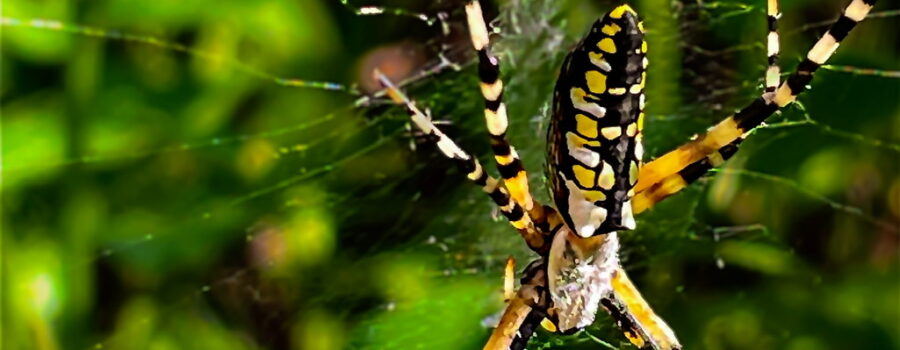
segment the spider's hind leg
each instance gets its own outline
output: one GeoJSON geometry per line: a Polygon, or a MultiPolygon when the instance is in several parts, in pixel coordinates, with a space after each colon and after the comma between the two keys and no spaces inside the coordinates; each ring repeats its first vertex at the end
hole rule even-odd
{"type": "Polygon", "coordinates": [[[650,348],[664,350],[678,350],[682,348],[672,329],[654,312],[628,277],[624,269],[619,266],[614,275],[612,281],[612,292],[610,296],[601,300],[601,304],[615,321],[632,344],[641,349],[650,348]]]}

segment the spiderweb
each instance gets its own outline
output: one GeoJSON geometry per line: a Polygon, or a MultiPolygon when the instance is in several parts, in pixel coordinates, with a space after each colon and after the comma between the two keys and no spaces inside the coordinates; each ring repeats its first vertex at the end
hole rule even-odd
{"type": "MultiPolygon", "coordinates": [[[[458,1],[428,5],[406,1],[386,6],[341,0],[329,2],[52,4],[38,8],[25,2],[4,2],[0,137],[2,147],[3,343],[10,348],[281,348],[338,349],[477,348],[486,337],[491,316],[501,308],[501,270],[509,254],[523,267],[532,257],[484,196],[432,150],[407,132],[405,111],[387,104],[357,70],[381,56],[410,66],[393,66],[408,91],[461,145],[490,163],[477,86],[458,1]]],[[[884,3],[848,38],[831,65],[823,66],[805,97],[758,130],[723,169],[639,218],[638,231],[624,236],[623,262],[652,304],[668,320],[688,348],[892,348],[900,343],[891,327],[900,321],[896,272],[900,188],[899,79],[897,10],[884,3]]],[[[765,4],[760,1],[675,2],[646,1],[635,4],[648,26],[651,64],[646,142],[649,155],[660,155],[749,101],[760,91],[765,63],[765,4]]],[[[543,171],[544,133],[550,93],[566,50],[610,4],[520,0],[487,9],[499,28],[494,50],[502,58],[511,123],[510,135],[530,172],[538,200],[548,202],[543,171]]],[[[782,67],[789,72],[844,3],[791,3],[782,4],[782,67]]],[[[603,315],[592,328],[568,338],[541,333],[531,344],[536,348],[630,348],[603,315]]]]}

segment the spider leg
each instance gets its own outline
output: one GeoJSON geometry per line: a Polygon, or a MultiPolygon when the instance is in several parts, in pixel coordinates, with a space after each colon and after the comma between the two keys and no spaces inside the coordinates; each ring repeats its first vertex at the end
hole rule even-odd
{"type": "Polygon", "coordinates": [[[544,318],[543,313],[528,305],[526,300],[517,296],[511,299],[504,312],[497,327],[495,328],[487,342],[483,348],[485,350],[517,350],[524,349],[533,333],[544,318]]]}
{"type": "Polygon", "coordinates": [[[506,107],[502,100],[503,94],[503,82],[500,77],[499,60],[489,52],[489,35],[479,2],[475,0],[467,3],[465,7],[472,45],[477,52],[479,64],[480,89],[485,102],[484,114],[496,163],[505,184],[508,189],[513,200],[523,208],[536,225],[545,229],[546,217],[543,206],[535,201],[531,195],[526,171],[515,149],[508,141],[506,135],[508,127],[508,121],[506,107]]]}
{"type": "Polygon", "coordinates": [[[616,322],[623,331],[628,339],[638,348],[642,349],[648,346],[653,349],[675,350],[681,349],[681,345],[670,327],[657,315],[653,311],[630,280],[624,270],[619,266],[612,278],[612,295],[601,300],[601,304],[616,322]]]}
{"type": "Polygon", "coordinates": [[[523,350],[536,329],[540,326],[547,316],[549,297],[547,290],[546,267],[542,258],[532,262],[525,270],[521,282],[521,286],[510,299],[497,326],[486,343],[483,349],[488,350],[523,350]]]}
{"type": "Polygon", "coordinates": [[[508,302],[513,299],[516,295],[515,284],[515,259],[510,255],[507,259],[504,271],[504,302],[508,302]]]}
{"type": "Polygon", "coordinates": [[[845,9],[839,18],[817,42],[798,66],[797,70],[772,93],[766,93],[741,110],[717,124],[704,134],[647,164],[640,169],[638,182],[634,189],[636,194],[633,200],[633,210],[635,214],[645,210],[662,200],[680,191],[711,169],[720,165],[732,156],[748,133],[779,109],[791,104],[811,81],[816,70],[830,58],[840,43],[857,23],[863,20],[874,5],[877,0],[853,0],[845,9]]]}
{"type": "Polygon", "coordinates": [[[501,212],[520,233],[531,248],[536,251],[544,249],[544,237],[535,227],[529,216],[527,216],[519,204],[511,200],[509,191],[495,178],[487,174],[478,160],[462,149],[439,129],[433,123],[418,107],[389,80],[381,72],[376,70],[374,74],[376,78],[387,90],[389,96],[396,103],[405,105],[413,123],[425,135],[426,139],[435,144],[442,154],[455,161],[460,170],[466,173],[469,180],[482,187],[483,191],[499,206],[501,212]]]}
{"type": "Polygon", "coordinates": [[[778,64],[778,57],[780,48],[779,41],[779,35],[777,29],[777,21],[780,16],[778,0],[767,0],[767,19],[769,32],[767,36],[767,54],[768,66],[765,79],[765,92],[772,94],[775,92],[780,82],[780,68],[778,64]]]}

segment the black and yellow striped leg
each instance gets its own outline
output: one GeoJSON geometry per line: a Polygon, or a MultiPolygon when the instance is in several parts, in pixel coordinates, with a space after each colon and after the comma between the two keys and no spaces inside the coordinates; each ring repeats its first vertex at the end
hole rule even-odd
{"type": "Polygon", "coordinates": [[[831,57],[841,42],[858,23],[863,20],[875,4],[876,0],[853,0],[845,9],[841,16],[817,42],[798,66],[796,71],[785,81],[780,83],[774,94],[763,95],[741,110],[713,127],[706,133],[645,165],[640,170],[638,182],[635,188],[636,194],[632,202],[634,213],[639,213],[651,207],[660,201],[678,192],[712,168],[718,166],[733,155],[748,133],[779,109],[795,101],[797,96],[804,91],[813,78],[814,72],[831,57]]]}
{"type": "Polygon", "coordinates": [[[511,199],[510,194],[500,181],[488,174],[477,159],[462,149],[431,122],[430,118],[420,111],[413,102],[380,72],[376,70],[375,77],[388,91],[388,95],[396,103],[405,105],[413,124],[422,131],[428,141],[436,145],[442,154],[454,161],[461,170],[466,173],[469,180],[482,188],[499,207],[501,212],[520,233],[525,239],[527,244],[535,251],[541,251],[546,250],[545,238],[534,226],[533,222],[520,205],[511,199]]]}
{"type": "Polygon", "coordinates": [[[786,82],[780,85],[774,98],[774,102],[780,108],[792,103],[800,93],[804,91],[812,79],[815,71],[831,57],[840,44],[854,27],[865,18],[876,2],[876,0],[853,0],[838,19],[818,41],[808,53],[806,59],[800,63],[795,73],[790,76],[786,82]]]}
{"type": "Polygon", "coordinates": [[[485,102],[484,116],[490,136],[492,150],[500,173],[514,201],[524,208],[535,224],[546,230],[546,220],[543,206],[535,202],[530,192],[527,175],[520,158],[507,139],[508,121],[506,107],[503,101],[503,82],[500,77],[499,60],[489,52],[490,43],[488,30],[478,1],[471,1],[465,6],[472,45],[477,52],[479,64],[480,89],[485,102]]]}
{"type": "Polygon", "coordinates": [[[778,0],[767,0],[767,21],[768,25],[767,46],[767,56],[768,66],[765,78],[765,92],[772,96],[780,83],[780,68],[778,65],[778,58],[780,49],[779,40],[779,35],[777,29],[777,21],[780,16],[778,0]]]}

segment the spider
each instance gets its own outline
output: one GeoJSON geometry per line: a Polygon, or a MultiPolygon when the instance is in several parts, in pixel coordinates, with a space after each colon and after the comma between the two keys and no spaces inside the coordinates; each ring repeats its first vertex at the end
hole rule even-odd
{"type": "Polygon", "coordinates": [[[792,103],[811,81],[815,71],[831,56],[848,33],[872,8],[876,0],[853,0],[785,82],[779,82],[778,0],[766,0],[769,29],[767,40],[768,61],[764,92],[747,106],[710,128],[706,133],[643,165],[642,131],[644,119],[647,44],[642,23],[630,5],[620,5],[595,22],[590,31],[565,58],[553,94],[552,115],[547,137],[548,174],[555,207],[538,203],[531,195],[526,171],[516,151],[506,139],[508,122],[497,58],[489,51],[489,32],[477,0],[464,5],[472,44],[477,53],[480,88],[485,104],[484,115],[495,161],[502,179],[489,176],[478,160],[445,135],[416,105],[379,71],[374,73],[393,101],[406,106],[414,125],[496,203],[502,213],[539,257],[524,268],[519,290],[513,291],[513,263],[508,260],[506,291],[508,304],[484,349],[523,349],[538,325],[569,335],[591,324],[600,306],[608,312],[630,341],[639,348],[681,349],[680,343],[669,326],[653,312],[620,265],[618,232],[636,228],[634,216],[681,190],[733,156],[748,134],[776,111],[792,103]]]}

